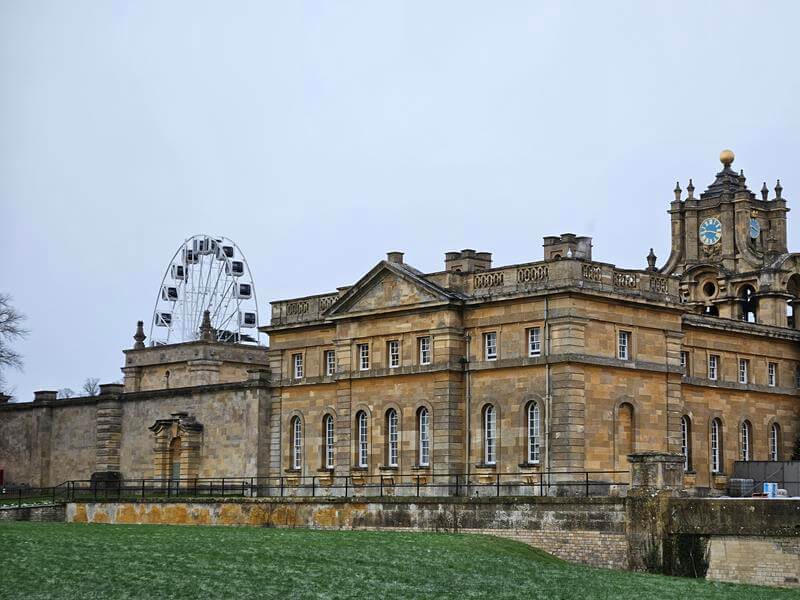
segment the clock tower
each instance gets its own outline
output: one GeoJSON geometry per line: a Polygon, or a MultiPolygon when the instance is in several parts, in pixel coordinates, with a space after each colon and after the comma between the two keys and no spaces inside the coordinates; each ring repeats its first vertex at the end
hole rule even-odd
{"type": "Polygon", "coordinates": [[[660,271],[665,274],[680,276],[682,300],[705,314],[786,326],[786,270],[794,268],[785,261],[795,256],[787,254],[786,215],[788,211],[779,180],[771,197],[765,182],[758,198],[747,186],[743,170],[737,173],[732,167],[735,156],[731,150],[724,150],[720,155],[722,167],[711,184],[697,198],[691,178],[687,187],[688,196],[682,197],[681,185],[677,184],[669,211],[671,216],[672,244],[670,257],[660,271]]]}

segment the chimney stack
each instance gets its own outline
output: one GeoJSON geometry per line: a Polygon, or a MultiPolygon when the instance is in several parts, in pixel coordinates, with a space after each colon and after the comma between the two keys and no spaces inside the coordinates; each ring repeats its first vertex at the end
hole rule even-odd
{"type": "Polygon", "coordinates": [[[387,253],[387,261],[391,263],[403,264],[403,259],[404,253],[397,251],[391,251],[387,253]]]}
{"type": "Polygon", "coordinates": [[[464,272],[466,273],[491,269],[492,263],[492,254],[489,252],[477,252],[472,249],[464,249],[459,252],[447,252],[445,255],[445,270],[452,272],[464,272]]]}

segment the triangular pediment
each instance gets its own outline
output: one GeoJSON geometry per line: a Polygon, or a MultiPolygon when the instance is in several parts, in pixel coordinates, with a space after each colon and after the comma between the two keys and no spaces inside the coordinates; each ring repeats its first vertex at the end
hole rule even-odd
{"type": "Polygon", "coordinates": [[[326,312],[326,316],[333,317],[345,314],[379,312],[387,310],[394,310],[424,305],[447,303],[456,298],[442,288],[428,281],[419,273],[405,266],[382,261],[351,288],[326,312]]]}

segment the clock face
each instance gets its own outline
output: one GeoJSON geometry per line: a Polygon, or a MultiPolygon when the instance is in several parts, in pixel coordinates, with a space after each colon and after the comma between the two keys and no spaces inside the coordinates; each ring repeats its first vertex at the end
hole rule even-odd
{"type": "Polygon", "coordinates": [[[701,242],[705,245],[714,245],[721,239],[722,233],[722,225],[718,218],[711,217],[704,220],[699,227],[699,235],[701,242]]]}
{"type": "Polygon", "coordinates": [[[750,221],[749,232],[751,238],[756,239],[759,237],[761,229],[759,221],[755,218],[751,218],[750,221]]]}

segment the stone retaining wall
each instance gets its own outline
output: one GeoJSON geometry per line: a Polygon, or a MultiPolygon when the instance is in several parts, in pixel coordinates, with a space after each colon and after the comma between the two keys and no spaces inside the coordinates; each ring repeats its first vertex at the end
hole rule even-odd
{"type": "Polygon", "coordinates": [[[64,522],[66,513],[65,505],[42,505],[43,506],[20,507],[22,508],[11,507],[0,508],[0,522],[21,521],[44,522],[64,522]]]}
{"type": "Polygon", "coordinates": [[[496,535],[524,542],[573,562],[609,568],[626,568],[628,562],[625,532],[624,500],[609,498],[544,498],[488,499],[481,498],[472,500],[456,499],[386,499],[378,501],[319,499],[289,500],[259,499],[219,502],[169,502],[72,503],[67,505],[67,522],[238,525],[281,527],[305,527],[321,529],[366,529],[476,533],[496,535]]]}
{"type": "Polygon", "coordinates": [[[757,537],[715,536],[710,539],[709,554],[709,565],[706,577],[710,580],[733,582],[744,582],[761,585],[800,587],[800,537],[757,537]]]}

